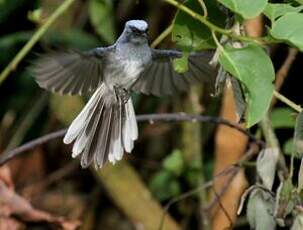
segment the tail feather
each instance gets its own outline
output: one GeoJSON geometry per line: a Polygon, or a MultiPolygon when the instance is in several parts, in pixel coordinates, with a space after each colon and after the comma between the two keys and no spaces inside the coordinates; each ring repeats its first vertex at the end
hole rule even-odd
{"type": "Polygon", "coordinates": [[[97,145],[96,151],[94,153],[95,165],[98,167],[102,167],[105,162],[106,162],[108,156],[109,146],[111,141],[110,139],[112,127],[112,117],[113,109],[111,108],[105,108],[104,115],[102,118],[102,124],[99,130],[97,145]]]}
{"type": "Polygon", "coordinates": [[[131,100],[128,100],[123,109],[124,118],[123,135],[123,144],[126,152],[130,153],[132,151],[133,147],[133,141],[137,139],[138,137],[138,130],[137,123],[135,117],[134,109],[131,100]]]}
{"type": "Polygon", "coordinates": [[[63,141],[65,144],[69,144],[76,139],[79,134],[86,124],[87,124],[86,121],[91,119],[92,114],[93,114],[92,110],[95,109],[101,97],[103,89],[103,87],[99,87],[95,92],[89,101],[80,113],[72,123],[69,128],[66,135],[65,136],[63,141]]]}
{"type": "Polygon", "coordinates": [[[123,107],[122,101],[119,97],[118,100],[117,110],[116,108],[114,111],[113,116],[113,120],[111,136],[111,140],[113,140],[111,143],[109,150],[108,160],[112,163],[114,164],[116,161],[117,160],[121,160],[124,152],[122,138],[122,105],[123,107]]]}
{"type": "Polygon", "coordinates": [[[70,143],[75,140],[72,152],[72,156],[75,157],[81,154],[81,167],[87,167],[94,161],[96,167],[102,167],[107,160],[108,160],[112,163],[122,159],[124,150],[129,153],[133,150],[133,142],[138,138],[138,130],[131,98],[124,104],[121,98],[113,92],[107,89],[105,85],[101,85],[96,91],[90,100],[78,116],[72,123],[64,139],[64,143],[70,143]],[[108,103],[110,101],[113,103],[108,103]]]}
{"type": "Polygon", "coordinates": [[[84,168],[88,167],[92,162],[94,158],[94,149],[96,148],[97,142],[96,133],[99,130],[102,123],[101,116],[102,116],[104,111],[103,112],[104,104],[100,104],[96,106],[96,108],[94,116],[89,120],[87,125],[83,131],[84,141],[86,142],[82,143],[80,141],[78,145],[77,140],[74,144],[81,146],[83,153],[81,157],[81,166],[84,168]]]}

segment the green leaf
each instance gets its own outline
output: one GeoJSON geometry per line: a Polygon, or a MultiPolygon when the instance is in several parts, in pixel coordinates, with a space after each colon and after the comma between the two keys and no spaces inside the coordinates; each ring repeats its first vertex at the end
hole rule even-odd
{"type": "Polygon", "coordinates": [[[149,187],[154,196],[161,201],[166,200],[173,197],[178,195],[181,193],[181,189],[179,184],[175,177],[169,171],[163,170],[154,175],[149,184],[149,187]]]}
{"type": "Polygon", "coordinates": [[[295,132],[294,136],[294,140],[295,152],[299,154],[302,158],[303,156],[303,112],[302,112],[298,114],[296,121],[295,132]]]}
{"type": "Polygon", "coordinates": [[[264,11],[262,12],[272,21],[273,21],[289,12],[300,12],[303,8],[303,6],[294,7],[289,4],[283,3],[268,3],[264,11]]]}
{"type": "Polygon", "coordinates": [[[258,189],[254,189],[251,193],[248,200],[247,209],[246,213],[249,224],[252,229],[259,230],[274,230],[276,225],[275,219],[273,217],[273,212],[274,202],[272,197],[267,193],[262,190],[258,189]]]}
{"type": "Polygon", "coordinates": [[[217,0],[232,11],[239,14],[244,18],[246,19],[253,18],[257,16],[265,9],[267,2],[267,0],[217,0]]]}
{"type": "Polygon", "coordinates": [[[296,47],[302,51],[303,51],[303,14],[301,13],[295,13],[291,12],[293,13],[288,13],[281,17],[272,24],[272,28],[270,32],[273,37],[277,39],[285,41],[296,47]]]}
{"type": "Polygon", "coordinates": [[[278,108],[273,110],[271,114],[271,117],[272,127],[276,129],[279,128],[294,128],[295,124],[295,119],[293,115],[293,110],[289,108],[285,107],[286,108],[278,108]]]}
{"type": "MultiPolygon", "coordinates": [[[[211,32],[208,27],[202,24],[198,21],[186,13],[182,11],[178,10],[173,24],[172,35],[172,40],[177,43],[175,44],[184,51],[195,51],[203,49],[214,48],[216,47],[212,37],[211,32]]],[[[217,6],[215,1],[209,0],[204,0],[208,10],[208,20],[219,26],[224,26],[225,19],[224,15],[217,6]]],[[[203,12],[200,4],[195,0],[188,0],[183,4],[191,9],[200,14],[203,15],[203,12]]]]}
{"type": "Polygon", "coordinates": [[[110,44],[112,44],[116,39],[115,23],[114,16],[113,8],[112,4],[113,4],[111,0],[90,0],[89,3],[89,17],[92,24],[97,32],[102,38],[106,42],[110,44]]]}
{"type": "Polygon", "coordinates": [[[179,176],[182,172],[184,167],[184,162],[182,153],[180,150],[176,149],[169,155],[164,159],[163,164],[164,169],[165,169],[171,172],[175,175],[179,176]]]}
{"type": "Polygon", "coordinates": [[[271,190],[272,188],[275,176],[276,168],[279,156],[279,149],[277,148],[267,148],[263,150],[262,150],[259,155],[257,161],[257,171],[262,180],[263,183],[268,190],[271,190]]]}
{"type": "Polygon", "coordinates": [[[183,54],[181,58],[177,58],[173,59],[173,62],[174,70],[179,73],[184,73],[188,71],[188,59],[189,53],[187,52],[183,52],[183,54]]]}
{"type": "Polygon", "coordinates": [[[242,82],[247,91],[246,99],[247,103],[247,127],[250,127],[260,121],[264,116],[269,108],[273,93],[274,88],[272,83],[275,76],[274,69],[271,60],[262,48],[252,44],[250,44],[242,48],[234,48],[228,45],[224,47],[224,50],[220,54],[219,61],[225,70],[242,82]]]}
{"type": "Polygon", "coordinates": [[[287,155],[291,155],[291,154],[293,150],[293,138],[288,139],[284,144],[283,147],[283,152],[287,155]]]}

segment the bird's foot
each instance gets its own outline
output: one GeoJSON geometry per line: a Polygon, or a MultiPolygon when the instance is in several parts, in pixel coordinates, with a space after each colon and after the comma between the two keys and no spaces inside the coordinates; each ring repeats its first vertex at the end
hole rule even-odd
{"type": "Polygon", "coordinates": [[[117,97],[121,99],[123,104],[126,104],[130,97],[130,95],[129,91],[124,88],[115,86],[114,89],[117,97]]]}

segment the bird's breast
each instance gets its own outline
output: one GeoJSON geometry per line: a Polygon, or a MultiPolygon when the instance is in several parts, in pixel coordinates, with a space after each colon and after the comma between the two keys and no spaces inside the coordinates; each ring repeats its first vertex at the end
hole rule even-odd
{"type": "Polygon", "coordinates": [[[129,57],[130,58],[124,58],[120,56],[115,56],[113,57],[112,57],[107,66],[105,73],[105,79],[106,83],[110,86],[120,86],[124,88],[129,88],[139,76],[142,72],[144,69],[145,63],[140,60],[129,57]]]}

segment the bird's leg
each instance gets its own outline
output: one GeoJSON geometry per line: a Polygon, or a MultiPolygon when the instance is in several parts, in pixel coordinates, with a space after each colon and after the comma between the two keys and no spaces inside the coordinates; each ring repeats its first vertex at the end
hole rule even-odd
{"type": "MultiPolygon", "coordinates": [[[[130,95],[129,91],[124,88],[116,86],[114,86],[115,93],[117,97],[119,97],[122,101],[123,104],[126,104],[130,97],[130,95]]],[[[117,99],[118,101],[118,98],[117,99]]]]}

